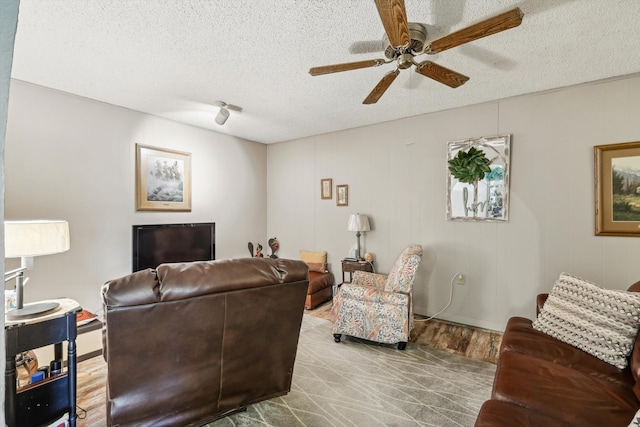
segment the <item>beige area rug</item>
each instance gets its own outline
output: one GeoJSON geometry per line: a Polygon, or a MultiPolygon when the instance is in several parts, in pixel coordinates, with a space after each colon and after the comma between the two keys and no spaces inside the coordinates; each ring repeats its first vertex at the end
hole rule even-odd
{"type": "Polygon", "coordinates": [[[334,342],[329,321],[308,315],[304,315],[293,378],[292,390],[288,395],[249,406],[246,412],[236,414],[206,425],[210,427],[270,426],[277,427],[301,426],[312,427],[343,426],[347,427],[362,426],[473,426],[480,407],[490,396],[495,366],[489,363],[470,359],[409,342],[406,351],[399,351],[395,347],[344,337],[340,343],[334,342]]]}

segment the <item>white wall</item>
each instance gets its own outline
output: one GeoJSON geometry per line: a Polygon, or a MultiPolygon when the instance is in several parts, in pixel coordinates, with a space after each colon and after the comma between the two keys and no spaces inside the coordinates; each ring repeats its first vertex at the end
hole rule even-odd
{"type": "Polygon", "coordinates": [[[77,299],[84,308],[94,311],[100,310],[99,288],[106,281],[131,272],[131,226],[135,224],[201,222],[216,222],[216,258],[247,257],[247,241],[264,241],[266,233],[266,162],[267,150],[265,145],[173,122],[149,115],[12,80],[6,146],[6,219],[56,218],[70,221],[71,249],[67,253],[35,258],[35,268],[27,273],[31,280],[25,290],[26,302],[62,296],[77,299]],[[136,143],[184,151],[192,153],[192,212],[135,212],[135,147],[136,143]]]}
{"type": "Polygon", "coordinates": [[[370,215],[374,229],[363,237],[364,250],[375,253],[377,270],[387,273],[397,255],[409,241],[423,244],[426,252],[415,288],[416,312],[432,315],[448,302],[450,279],[458,270],[467,276],[467,285],[455,287],[453,304],[440,318],[500,330],[510,315],[534,316],[534,295],[549,290],[558,274],[564,270],[611,288],[623,289],[640,278],[640,238],[594,237],[593,145],[640,140],[640,76],[490,103],[267,146],[19,82],[12,82],[6,143],[6,218],[61,218],[70,221],[72,245],[68,253],[37,258],[26,291],[27,301],[60,296],[75,297],[87,310],[99,309],[98,291],[104,281],[130,272],[132,224],[215,221],[217,225],[217,258],[247,257],[246,242],[262,242],[267,254],[266,238],[277,237],[281,243],[280,256],[297,258],[299,249],[327,250],[333,272],[340,276],[340,261],[355,242],[355,234],[345,230],[348,214],[358,212],[370,215]],[[446,144],[451,140],[504,133],[513,134],[510,220],[507,224],[447,222],[445,218],[446,144]],[[189,213],[136,212],[134,205],[135,143],[183,150],[193,153],[193,211],[189,213]],[[320,178],[333,178],[333,184],[349,184],[349,207],[337,207],[334,200],[320,200],[320,178]]]}
{"type": "MultiPolygon", "coordinates": [[[[457,271],[466,274],[466,286],[455,285],[453,304],[440,318],[502,331],[509,316],[520,315],[531,318],[535,315],[535,294],[549,290],[560,273],[566,271],[610,288],[625,289],[640,278],[640,237],[594,237],[593,145],[640,141],[640,77],[635,77],[571,88],[421,116],[272,145],[268,146],[268,234],[279,238],[282,256],[297,257],[299,249],[328,250],[332,270],[340,283],[340,261],[355,242],[355,234],[345,230],[349,214],[358,212],[370,215],[374,229],[364,237],[365,250],[375,254],[377,271],[387,272],[404,245],[413,242],[423,244],[426,253],[414,288],[416,313],[434,314],[448,302],[451,278],[457,271]],[[506,223],[463,223],[446,221],[446,161],[448,140],[512,133],[510,222],[506,223]],[[333,178],[333,185],[349,184],[349,207],[337,207],[334,200],[320,200],[321,178],[333,178]]],[[[384,108],[384,99],[378,105],[361,108],[384,108]]]]}

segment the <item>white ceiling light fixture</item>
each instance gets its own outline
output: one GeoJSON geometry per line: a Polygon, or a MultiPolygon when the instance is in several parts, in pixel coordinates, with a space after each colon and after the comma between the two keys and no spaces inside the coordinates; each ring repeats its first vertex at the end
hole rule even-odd
{"type": "Polygon", "coordinates": [[[234,105],[228,104],[222,101],[216,101],[212,104],[221,108],[220,109],[214,121],[219,125],[224,125],[231,114],[229,110],[233,110],[241,113],[242,108],[234,105]]]}
{"type": "Polygon", "coordinates": [[[224,104],[220,109],[218,114],[215,119],[215,120],[218,125],[224,125],[230,115],[229,110],[228,111],[224,104]]]}

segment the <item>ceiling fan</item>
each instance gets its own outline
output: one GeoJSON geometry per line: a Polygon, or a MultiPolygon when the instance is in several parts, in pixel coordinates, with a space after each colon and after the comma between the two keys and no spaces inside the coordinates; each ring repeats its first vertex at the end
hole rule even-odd
{"type": "Polygon", "coordinates": [[[458,87],[466,82],[469,77],[429,61],[416,62],[414,57],[424,54],[435,54],[460,45],[518,26],[522,21],[523,14],[518,7],[465,28],[433,41],[425,46],[427,34],[426,27],[420,23],[407,22],[404,0],[374,0],[385,30],[385,56],[389,59],[375,59],[316,67],[310,68],[309,73],[313,76],[378,66],[396,61],[397,65],[396,69],[387,73],[383,77],[362,103],[371,104],[376,103],[396,78],[401,70],[409,68],[414,64],[416,72],[453,88],[458,87]]]}

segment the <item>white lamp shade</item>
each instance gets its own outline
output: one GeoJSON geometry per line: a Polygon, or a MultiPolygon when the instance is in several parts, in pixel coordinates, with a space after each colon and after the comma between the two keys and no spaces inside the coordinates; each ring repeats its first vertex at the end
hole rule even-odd
{"type": "Polygon", "coordinates": [[[367,215],[357,213],[350,215],[348,222],[348,231],[370,231],[370,226],[369,221],[367,215]]]}
{"type": "Polygon", "coordinates": [[[57,220],[36,220],[32,221],[5,221],[5,258],[32,257],[60,253],[69,250],[70,246],[69,226],[67,221],[57,220]]]}

